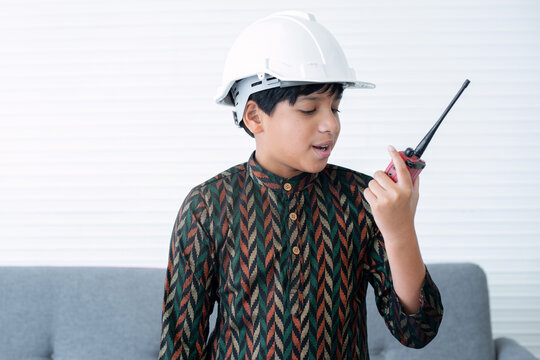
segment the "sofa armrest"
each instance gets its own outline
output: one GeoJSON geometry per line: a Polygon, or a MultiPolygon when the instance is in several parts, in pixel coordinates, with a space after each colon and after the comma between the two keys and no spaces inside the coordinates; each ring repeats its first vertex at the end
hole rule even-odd
{"type": "Polygon", "coordinates": [[[495,339],[496,356],[497,360],[509,360],[513,359],[528,360],[537,360],[537,358],[530,352],[524,347],[512,339],[504,337],[499,338],[495,339]]]}

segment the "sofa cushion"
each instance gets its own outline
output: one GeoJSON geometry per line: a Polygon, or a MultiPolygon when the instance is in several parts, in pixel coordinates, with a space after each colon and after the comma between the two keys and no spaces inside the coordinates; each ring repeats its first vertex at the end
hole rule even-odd
{"type": "Polygon", "coordinates": [[[30,267],[1,267],[0,272],[0,359],[76,359],[80,360],[127,359],[157,359],[160,340],[162,302],[164,291],[165,269],[30,267]]]}
{"type": "Polygon", "coordinates": [[[400,344],[389,332],[375,305],[373,291],[368,291],[367,307],[368,319],[368,343],[371,360],[401,360],[416,359],[420,360],[457,359],[491,360],[495,359],[495,352],[490,320],[488,289],[486,276],[484,272],[478,265],[467,263],[453,263],[451,264],[434,264],[428,265],[428,270],[440,291],[444,309],[444,315],[437,335],[434,340],[422,349],[407,348],[400,344]]]}

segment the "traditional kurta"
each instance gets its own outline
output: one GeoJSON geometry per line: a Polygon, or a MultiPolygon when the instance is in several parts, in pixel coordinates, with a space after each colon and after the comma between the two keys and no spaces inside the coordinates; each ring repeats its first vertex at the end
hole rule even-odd
{"type": "Polygon", "coordinates": [[[160,359],[369,359],[367,341],[365,296],[369,282],[374,288],[377,306],[392,334],[403,344],[410,347],[423,347],[436,335],[443,313],[440,294],[427,269],[420,296],[420,308],[416,314],[406,315],[394,290],[383,238],[374,220],[363,194],[371,177],[330,163],[319,173],[303,173],[287,179],[265,170],[257,163],[254,151],[247,162],[233,167],[192,189],[184,201],[177,216],[172,234],[164,297],[160,359]],[[209,318],[215,303],[218,307],[216,325],[209,337],[209,318]]]}

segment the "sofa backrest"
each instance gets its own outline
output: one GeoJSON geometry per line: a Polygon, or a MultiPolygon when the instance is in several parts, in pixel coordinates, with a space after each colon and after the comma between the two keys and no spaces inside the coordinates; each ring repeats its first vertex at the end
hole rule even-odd
{"type": "MultiPolygon", "coordinates": [[[[128,359],[158,359],[161,325],[161,313],[164,290],[165,269],[45,267],[0,267],[0,359],[75,359],[79,360],[128,359]]],[[[428,264],[428,270],[440,290],[444,308],[444,315],[437,337],[423,349],[412,349],[404,347],[390,334],[376,308],[372,291],[368,291],[367,307],[368,319],[368,342],[372,360],[445,359],[462,359],[491,360],[495,357],[490,320],[488,290],[485,274],[479,266],[467,263],[428,264]]],[[[216,317],[215,310],[210,319],[212,329],[216,317]]]]}
{"type": "Polygon", "coordinates": [[[469,263],[451,263],[449,264],[428,264],[427,268],[440,291],[444,309],[444,315],[437,336],[425,347],[421,349],[406,348],[397,341],[390,333],[375,306],[373,291],[369,289],[367,302],[368,324],[368,342],[371,360],[439,360],[458,359],[491,360],[495,359],[495,351],[492,335],[487,280],[484,271],[477,265],[469,263]]]}
{"type": "Polygon", "coordinates": [[[0,359],[75,359],[79,360],[130,359],[157,359],[159,350],[162,304],[164,291],[165,269],[38,267],[0,267],[0,359]]]}

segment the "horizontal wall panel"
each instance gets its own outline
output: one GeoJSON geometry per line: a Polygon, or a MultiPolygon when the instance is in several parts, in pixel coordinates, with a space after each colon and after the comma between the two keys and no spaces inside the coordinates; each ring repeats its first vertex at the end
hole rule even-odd
{"type": "MultiPolygon", "coordinates": [[[[233,124],[231,108],[215,105],[213,98],[220,83],[226,52],[240,31],[253,20],[292,5],[286,1],[183,2],[171,1],[3,0],[0,5],[0,265],[48,265],[133,266],[165,268],[173,222],[186,195],[195,186],[222,171],[247,160],[255,148],[255,141],[233,124]]],[[[415,222],[423,258],[426,263],[471,261],[480,265],[487,273],[494,335],[514,338],[540,358],[540,5],[539,1],[478,0],[390,2],[301,0],[294,3],[296,8],[310,11],[336,36],[360,80],[376,83],[376,89],[346,89],[341,104],[341,134],[329,162],[370,174],[388,165],[387,144],[398,148],[415,147],[449,103],[466,78],[472,82],[444,121],[424,156],[427,166],[420,178],[420,197],[415,222]]]]}

